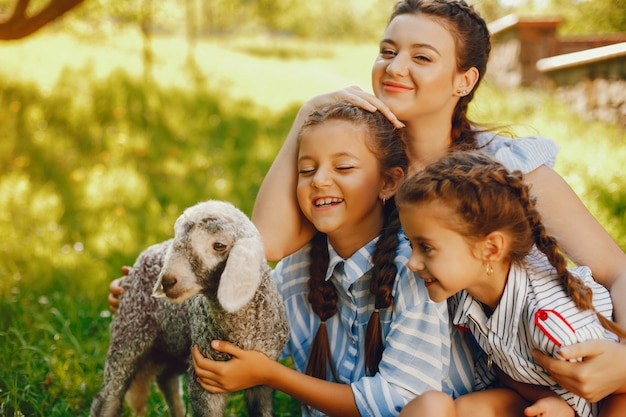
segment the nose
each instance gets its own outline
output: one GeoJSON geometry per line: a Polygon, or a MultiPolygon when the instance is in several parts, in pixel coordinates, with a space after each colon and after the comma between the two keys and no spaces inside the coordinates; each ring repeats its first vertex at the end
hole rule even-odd
{"type": "Polygon", "coordinates": [[[408,66],[406,60],[402,54],[398,54],[389,62],[386,68],[387,75],[396,76],[406,76],[408,73],[408,66]]]}
{"type": "Polygon", "coordinates": [[[312,180],[311,185],[316,188],[321,188],[327,186],[331,183],[331,177],[327,171],[327,170],[322,168],[318,168],[312,178],[312,180]]]}
{"type": "Polygon", "coordinates": [[[409,269],[415,272],[420,272],[418,271],[424,270],[425,266],[419,255],[417,255],[413,252],[411,256],[408,261],[407,265],[409,269]]]}
{"type": "Polygon", "coordinates": [[[164,275],[161,282],[163,291],[167,294],[169,290],[177,284],[177,280],[174,276],[165,274],[167,275],[164,275]]]}

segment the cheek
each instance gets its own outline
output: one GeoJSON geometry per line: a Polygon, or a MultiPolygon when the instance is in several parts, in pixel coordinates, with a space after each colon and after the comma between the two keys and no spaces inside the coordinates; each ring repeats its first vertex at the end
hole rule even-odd
{"type": "Polygon", "coordinates": [[[296,191],[296,195],[298,203],[301,209],[306,213],[310,204],[309,199],[309,187],[303,181],[299,181],[297,185],[296,191]]]}

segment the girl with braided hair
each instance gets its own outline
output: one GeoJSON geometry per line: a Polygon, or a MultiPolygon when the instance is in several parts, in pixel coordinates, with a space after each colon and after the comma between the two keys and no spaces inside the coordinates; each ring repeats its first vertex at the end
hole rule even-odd
{"type": "MultiPolygon", "coordinates": [[[[547,233],[522,174],[518,171],[511,173],[501,164],[482,151],[455,151],[404,181],[396,197],[401,224],[411,244],[412,254],[408,265],[424,281],[431,300],[440,302],[450,298],[451,319],[454,325],[468,329],[487,357],[488,366],[494,365],[513,381],[512,389],[519,383],[549,387],[555,395],[543,391],[530,395],[522,384],[518,386],[520,395],[534,403],[525,412],[526,416],[557,415],[575,415],[579,417],[622,416],[626,407],[626,394],[614,394],[607,399],[607,408],[601,412],[601,402],[591,403],[559,386],[532,356],[533,349],[558,358],[560,346],[595,339],[618,340],[626,337],[626,332],[612,321],[612,305],[608,291],[594,281],[589,267],[568,268],[566,260],[557,247],[556,239],[547,233]],[[563,414],[555,414],[556,407],[563,414]]],[[[467,394],[457,401],[457,407],[467,415],[489,415],[486,411],[504,395],[501,389],[467,394]]],[[[422,411],[429,410],[428,415],[434,415],[431,404],[448,405],[448,410],[440,415],[457,416],[452,400],[438,392],[421,396],[404,409],[402,416],[423,415],[422,411]]]]}
{"type": "Polygon", "coordinates": [[[305,415],[364,416],[396,416],[409,400],[429,390],[443,390],[453,395],[464,388],[462,382],[451,380],[448,375],[450,356],[450,331],[446,304],[431,302],[424,286],[407,267],[410,248],[400,229],[394,195],[405,175],[408,163],[400,132],[379,112],[373,113],[352,105],[339,103],[315,111],[308,117],[298,135],[297,177],[296,194],[302,211],[317,231],[311,241],[298,251],[280,261],[274,271],[274,277],[283,297],[290,325],[290,337],[284,353],[291,357],[294,369],[271,360],[261,353],[242,350],[227,342],[219,341],[214,347],[233,356],[228,362],[215,362],[202,357],[196,348],[192,355],[200,384],[210,392],[231,392],[262,383],[302,401],[305,415]]]}

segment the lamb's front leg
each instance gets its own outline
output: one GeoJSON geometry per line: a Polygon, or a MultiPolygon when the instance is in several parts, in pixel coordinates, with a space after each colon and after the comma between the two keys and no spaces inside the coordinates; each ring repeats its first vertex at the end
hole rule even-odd
{"type": "Polygon", "coordinates": [[[192,412],[194,417],[223,417],[229,393],[213,394],[203,389],[197,381],[196,382],[197,376],[192,366],[189,373],[189,385],[188,389],[192,412]]]}
{"type": "Polygon", "coordinates": [[[250,388],[244,392],[244,396],[248,411],[248,417],[269,417],[273,416],[273,390],[269,387],[261,385],[250,388]]]}

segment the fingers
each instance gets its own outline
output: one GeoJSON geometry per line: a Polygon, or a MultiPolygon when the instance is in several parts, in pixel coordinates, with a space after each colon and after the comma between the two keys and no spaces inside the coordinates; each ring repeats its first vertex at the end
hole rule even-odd
{"type": "Polygon", "coordinates": [[[565,360],[574,360],[578,358],[588,357],[595,356],[599,354],[603,353],[602,345],[603,344],[596,340],[589,340],[589,341],[578,343],[573,345],[565,346],[560,349],[560,353],[565,360]]]}
{"type": "Polygon", "coordinates": [[[127,266],[122,266],[120,269],[122,274],[125,276],[126,276],[130,273],[131,267],[127,266]]]}
{"type": "Polygon", "coordinates": [[[331,93],[321,95],[312,99],[309,103],[317,108],[337,102],[343,101],[362,108],[371,112],[379,111],[397,128],[402,128],[406,126],[392,113],[388,106],[375,96],[363,90],[357,86],[351,86],[331,93]]]}
{"type": "Polygon", "coordinates": [[[211,347],[217,351],[221,352],[226,353],[234,357],[239,357],[245,351],[238,347],[234,344],[226,341],[215,340],[211,342],[211,347]]]}

